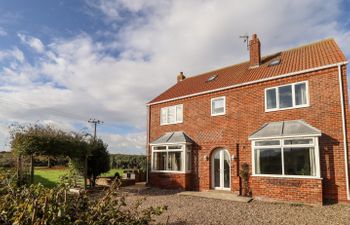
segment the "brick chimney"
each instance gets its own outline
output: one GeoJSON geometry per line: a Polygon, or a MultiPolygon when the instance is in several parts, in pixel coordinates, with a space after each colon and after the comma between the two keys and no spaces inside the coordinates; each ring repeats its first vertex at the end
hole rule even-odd
{"type": "Polygon", "coordinates": [[[180,73],[177,77],[177,82],[181,82],[182,81],[186,78],[183,73],[184,72],[180,72],[180,73]]]}
{"type": "Polygon", "coordinates": [[[250,68],[258,67],[260,65],[261,59],[261,49],[260,42],[257,36],[257,34],[253,34],[252,37],[253,38],[249,41],[250,59],[250,68]]]}

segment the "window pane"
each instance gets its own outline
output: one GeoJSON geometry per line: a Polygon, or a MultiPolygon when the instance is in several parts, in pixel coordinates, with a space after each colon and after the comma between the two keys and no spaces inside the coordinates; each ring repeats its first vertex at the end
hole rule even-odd
{"type": "Polygon", "coordinates": [[[220,98],[220,99],[213,100],[212,103],[212,114],[217,114],[224,113],[225,109],[224,100],[224,98],[220,98]]]}
{"type": "Polygon", "coordinates": [[[298,105],[302,105],[307,104],[307,100],[306,85],[305,83],[300,83],[302,84],[296,84],[295,87],[295,104],[298,105]]]}
{"type": "Polygon", "coordinates": [[[292,95],[292,87],[290,84],[289,86],[285,86],[281,87],[278,88],[279,92],[279,108],[284,108],[291,107],[293,106],[292,95]]]}
{"type": "Polygon", "coordinates": [[[171,171],[180,171],[182,170],[181,165],[182,165],[181,152],[168,152],[168,170],[171,171]]]}
{"type": "Polygon", "coordinates": [[[224,154],[224,186],[225,188],[229,188],[230,186],[230,160],[229,156],[227,152],[223,152],[224,154]]]}
{"type": "Polygon", "coordinates": [[[166,112],[167,114],[167,108],[162,108],[161,111],[161,116],[160,121],[161,119],[161,124],[166,124],[167,122],[167,117],[166,112]]]}
{"type": "Polygon", "coordinates": [[[186,170],[189,170],[187,171],[191,170],[192,166],[191,156],[191,152],[189,151],[187,151],[186,154],[186,170]]]}
{"type": "Polygon", "coordinates": [[[176,108],[176,121],[178,122],[182,122],[183,120],[183,106],[181,105],[177,105],[176,108]]]}
{"type": "Polygon", "coordinates": [[[285,140],[284,143],[286,145],[291,145],[306,144],[313,144],[313,140],[311,139],[292,139],[290,140],[285,140]]]}
{"type": "Polygon", "coordinates": [[[255,142],[255,146],[263,146],[276,145],[280,145],[280,141],[278,140],[273,140],[271,141],[257,141],[255,142]]]}
{"type": "Polygon", "coordinates": [[[266,103],[267,105],[266,104],[267,109],[273,109],[277,107],[276,98],[276,89],[270,89],[266,91],[266,103]]]}
{"type": "Polygon", "coordinates": [[[256,149],[255,152],[255,166],[256,174],[282,174],[281,152],[281,149],[277,148],[279,149],[256,149]]]}
{"type": "Polygon", "coordinates": [[[166,146],[154,146],[154,150],[166,150],[166,146]]]}
{"type": "Polygon", "coordinates": [[[167,148],[170,150],[178,149],[182,149],[182,146],[180,145],[171,145],[167,148]]]}
{"type": "Polygon", "coordinates": [[[220,187],[220,166],[221,168],[220,163],[220,151],[216,151],[213,157],[214,157],[213,161],[214,159],[213,165],[214,163],[213,167],[214,171],[214,186],[216,187],[220,187]]]}
{"type": "Polygon", "coordinates": [[[171,106],[173,107],[168,107],[168,116],[167,120],[168,118],[168,123],[175,123],[176,121],[176,107],[175,107],[171,106]]]}
{"type": "Polygon", "coordinates": [[[164,152],[154,152],[153,155],[153,169],[156,170],[166,170],[166,154],[168,153],[164,152]]]}
{"type": "Polygon", "coordinates": [[[284,160],[285,174],[288,175],[310,175],[315,176],[315,163],[314,148],[284,148],[284,160]]]}

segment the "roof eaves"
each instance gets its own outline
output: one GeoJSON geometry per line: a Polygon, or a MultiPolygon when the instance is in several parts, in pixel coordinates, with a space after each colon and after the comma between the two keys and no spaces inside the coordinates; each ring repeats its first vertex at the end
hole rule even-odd
{"type": "Polygon", "coordinates": [[[344,65],[348,64],[348,61],[343,61],[335,63],[325,65],[323,66],[315,67],[303,70],[293,72],[274,76],[257,80],[255,80],[243,83],[237,84],[232,85],[215,89],[205,91],[177,97],[163,100],[154,102],[156,98],[151,101],[148,103],[146,103],[147,106],[154,105],[167,102],[173,101],[190,97],[198,96],[201,95],[229,89],[244,86],[250,85],[262,82],[278,79],[301,74],[329,68],[335,67],[339,65],[344,65]]]}

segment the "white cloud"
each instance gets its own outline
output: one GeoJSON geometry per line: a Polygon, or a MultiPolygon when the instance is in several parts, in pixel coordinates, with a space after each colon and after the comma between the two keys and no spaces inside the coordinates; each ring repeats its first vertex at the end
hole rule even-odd
{"type": "Polygon", "coordinates": [[[25,61],[25,57],[22,51],[20,50],[16,47],[12,48],[14,49],[0,51],[0,61],[6,59],[11,58],[15,59],[20,62],[23,63],[25,61]]]}
{"type": "Polygon", "coordinates": [[[141,133],[132,133],[127,135],[111,134],[103,134],[101,135],[103,139],[109,146],[109,148],[113,150],[113,152],[123,153],[128,154],[132,153],[135,154],[145,154],[145,133],[143,132],[141,133]]]}
{"type": "Polygon", "coordinates": [[[104,17],[109,29],[96,32],[106,35],[106,42],[96,42],[91,35],[85,33],[68,39],[58,39],[46,46],[37,38],[19,34],[22,41],[41,53],[35,66],[29,65],[19,52],[13,56],[21,64],[5,68],[3,74],[7,74],[0,81],[5,85],[0,87],[3,98],[7,99],[7,107],[0,112],[0,119],[25,120],[47,120],[72,124],[77,121],[82,123],[92,116],[118,126],[129,126],[135,128],[127,134],[103,131],[102,136],[110,145],[112,151],[141,153],[145,143],[145,132],[138,132],[145,129],[146,121],[145,103],[175,83],[178,71],[184,71],[187,76],[243,61],[248,59],[248,52],[238,36],[247,33],[257,33],[262,43],[262,50],[265,54],[328,37],[334,36],[344,51],[349,55],[350,33],[337,21],[341,6],[339,1],[320,2],[315,0],[297,1],[205,1],[166,1],[88,0],[90,9],[99,11],[104,17]]]}
{"type": "Polygon", "coordinates": [[[36,51],[36,52],[40,53],[44,52],[45,48],[41,40],[35,37],[29,36],[22,34],[18,34],[18,36],[22,42],[28,45],[36,51]]]}

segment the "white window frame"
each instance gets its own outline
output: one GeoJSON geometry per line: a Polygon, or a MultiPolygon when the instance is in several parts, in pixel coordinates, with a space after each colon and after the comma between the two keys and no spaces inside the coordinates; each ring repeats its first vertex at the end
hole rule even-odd
{"type": "Polygon", "coordinates": [[[270,177],[291,178],[295,178],[318,179],[323,179],[321,178],[320,167],[320,157],[319,148],[318,137],[307,136],[293,136],[295,137],[273,138],[269,139],[263,138],[265,139],[257,139],[253,140],[251,145],[252,163],[252,176],[261,177],[270,177]],[[315,158],[315,174],[314,176],[310,175],[285,175],[284,166],[284,148],[290,148],[292,147],[301,148],[305,148],[309,147],[314,148],[315,158]],[[281,158],[282,174],[258,174],[256,173],[255,162],[255,149],[265,149],[272,148],[280,148],[281,152],[281,158]],[[312,139],[313,143],[311,144],[284,145],[284,141],[287,140],[295,140],[297,139],[312,139]],[[278,145],[260,146],[256,146],[255,143],[259,141],[280,141],[280,144],[278,145]]]}
{"type": "MultiPolygon", "coordinates": [[[[186,165],[187,159],[187,154],[185,153],[189,152],[189,158],[191,159],[191,146],[187,143],[168,143],[166,144],[161,144],[151,145],[151,150],[152,148],[151,155],[151,172],[168,173],[190,173],[192,168],[192,165],[189,167],[186,165]],[[181,152],[182,169],[179,171],[168,170],[168,153],[170,152],[181,152]],[[166,169],[164,170],[155,170],[154,167],[154,153],[157,152],[166,152],[166,169]],[[164,150],[155,150],[154,147],[164,146],[167,148],[164,150]],[[182,146],[181,149],[169,149],[169,146],[182,146]],[[189,168],[191,168],[190,169],[186,169],[189,168]]],[[[191,161],[189,162],[192,163],[191,161]]]]}
{"type": "Polygon", "coordinates": [[[302,82],[297,82],[284,85],[277,86],[273,87],[265,88],[264,94],[265,104],[265,112],[271,112],[276,111],[293,109],[300,108],[308,107],[310,106],[309,91],[309,82],[307,81],[300,81],[302,82]],[[292,107],[282,108],[280,108],[279,103],[279,89],[280,87],[284,87],[287,86],[292,86],[292,107]],[[306,89],[306,104],[299,105],[295,105],[295,97],[296,99],[295,90],[295,85],[299,84],[303,84],[301,83],[305,83],[306,89]],[[276,108],[268,109],[267,106],[267,92],[268,90],[272,90],[275,89],[276,93],[276,108]]]}
{"type": "Polygon", "coordinates": [[[221,97],[216,97],[211,99],[211,104],[210,102],[211,106],[211,116],[216,116],[225,115],[226,113],[226,96],[219,96],[221,97]],[[223,99],[224,103],[224,111],[221,113],[213,113],[213,101],[220,100],[218,99],[223,99]]]}
{"type": "Polygon", "coordinates": [[[161,108],[160,111],[160,125],[167,125],[174,124],[183,123],[183,115],[184,109],[183,104],[177,104],[179,105],[175,105],[161,108]],[[170,108],[175,108],[175,122],[168,122],[169,118],[168,120],[168,113],[170,108]],[[178,117],[177,119],[177,107],[178,107],[181,106],[182,112],[182,116],[181,121],[178,117]],[[162,110],[166,110],[166,122],[163,122],[162,124],[162,110]]]}

